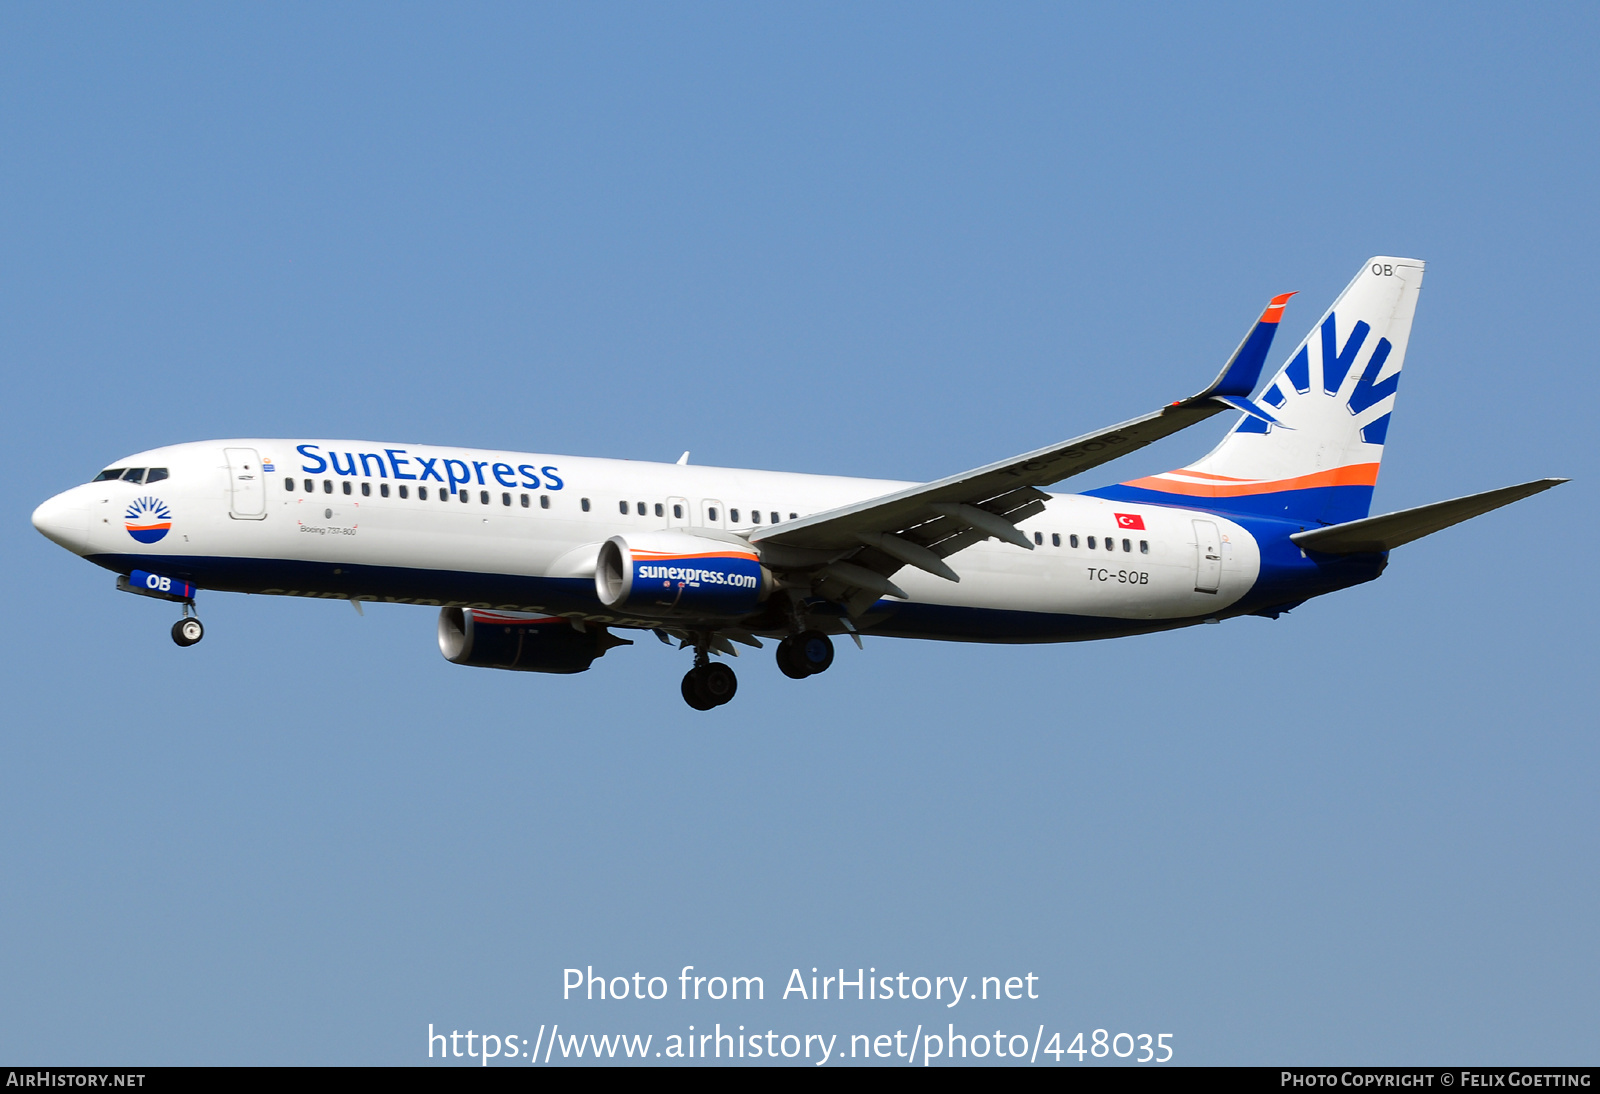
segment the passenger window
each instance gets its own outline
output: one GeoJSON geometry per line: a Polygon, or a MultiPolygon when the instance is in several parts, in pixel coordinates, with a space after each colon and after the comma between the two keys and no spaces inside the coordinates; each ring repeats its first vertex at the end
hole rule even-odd
{"type": "Polygon", "coordinates": [[[323,482],[323,492],[326,494],[333,494],[333,485],[331,480],[325,479],[323,482]]]}
{"type": "Polygon", "coordinates": [[[1057,533],[1053,533],[1051,538],[1052,540],[1052,546],[1059,548],[1061,545],[1061,536],[1057,533]]]}
{"type": "Polygon", "coordinates": [[[343,494],[348,496],[352,494],[352,486],[350,482],[346,481],[341,484],[343,494]]]}
{"type": "Polygon", "coordinates": [[[1149,554],[1149,545],[1147,540],[1139,540],[1140,554],[1149,554]]]}
{"type": "Polygon", "coordinates": [[[398,485],[398,495],[400,499],[407,499],[409,494],[407,485],[398,485]]]}
{"type": "Polygon", "coordinates": [[[581,510],[586,513],[590,511],[591,505],[589,498],[582,498],[580,501],[581,510]]]}
{"type": "Polygon", "coordinates": [[[1096,549],[1096,537],[1092,536],[1088,536],[1086,539],[1086,545],[1088,549],[1092,550],[1096,549]]]}
{"type": "Polygon", "coordinates": [[[730,522],[738,525],[740,517],[740,512],[737,508],[730,510],[730,522]]]}
{"type": "Polygon", "coordinates": [[[719,520],[718,513],[718,509],[714,507],[707,509],[707,518],[711,523],[715,523],[719,520]]]}
{"type": "Polygon", "coordinates": [[[673,504],[673,519],[683,519],[683,508],[681,504],[673,504]]]}
{"type": "Polygon", "coordinates": [[[789,519],[792,520],[798,519],[798,514],[792,511],[789,515],[789,519]]]}
{"type": "Polygon", "coordinates": [[[1079,547],[1079,537],[1075,534],[1070,534],[1068,538],[1069,546],[1075,549],[1079,547]]]}
{"type": "Polygon", "coordinates": [[[380,490],[380,496],[386,498],[390,496],[390,486],[386,483],[381,483],[379,488],[380,490]]]}
{"type": "Polygon", "coordinates": [[[95,477],[91,482],[111,481],[120,479],[125,469],[119,468],[105,469],[95,477]]]}
{"type": "Polygon", "coordinates": [[[1043,533],[1035,531],[1034,536],[1034,542],[1036,546],[1043,544],[1043,533]]]}
{"type": "MultiPolygon", "coordinates": [[[[418,491],[419,500],[428,501],[428,487],[424,486],[419,486],[418,491]]],[[[402,493],[406,487],[402,487],[402,493]]]]}
{"type": "Polygon", "coordinates": [[[654,503],[654,515],[659,518],[664,516],[664,507],[662,503],[654,503]]]}
{"type": "Polygon", "coordinates": [[[511,496],[509,492],[502,492],[502,505],[509,507],[512,503],[511,496]]]}
{"type": "Polygon", "coordinates": [[[164,468],[152,468],[147,471],[145,482],[146,485],[159,481],[165,480],[169,478],[168,469],[164,468]]]}
{"type": "Polygon", "coordinates": [[[369,482],[361,482],[361,490],[362,496],[371,497],[371,486],[369,482]]]}
{"type": "Polygon", "coordinates": [[[757,510],[751,510],[751,522],[758,525],[761,523],[761,511],[757,510]]]}
{"type": "Polygon", "coordinates": [[[145,470],[144,468],[133,468],[127,470],[122,476],[122,480],[128,482],[137,484],[142,482],[145,470]]]}
{"type": "Polygon", "coordinates": [[[1122,539],[1122,548],[1124,552],[1131,552],[1131,542],[1127,539],[1122,539]]]}
{"type": "Polygon", "coordinates": [[[540,505],[542,509],[550,509],[550,500],[548,495],[541,495],[540,500],[540,505]]]}
{"type": "Polygon", "coordinates": [[[1113,537],[1106,537],[1104,541],[1106,550],[1111,551],[1115,551],[1115,543],[1113,537]]]}
{"type": "Polygon", "coordinates": [[[520,504],[522,508],[530,508],[530,497],[527,493],[520,494],[520,504]]]}
{"type": "Polygon", "coordinates": [[[623,515],[627,515],[629,509],[627,501],[619,501],[619,512],[623,515]]]}
{"type": "Polygon", "coordinates": [[[780,522],[780,515],[777,511],[770,512],[770,523],[775,524],[780,522]]]}
{"type": "Polygon", "coordinates": [[[285,482],[286,490],[292,493],[295,489],[295,479],[286,477],[285,482]]]}
{"type": "Polygon", "coordinates": [[[647,513],[647,508],[646,503],[640,501],[636,503],[636,511],[638,516],[645,516],[647,513]]]}

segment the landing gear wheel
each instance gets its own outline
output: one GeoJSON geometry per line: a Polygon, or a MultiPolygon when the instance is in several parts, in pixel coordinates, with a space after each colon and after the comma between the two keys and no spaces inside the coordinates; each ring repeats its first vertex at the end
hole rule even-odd
{"type": "Polygon", "coordinates": [[[819,631],[809,630],[784,638],[779,644],[777,658],[781,672],[792,678],[800,679],[826,671],[831,666],[834,656],[834,647],[828,636],[819,631]]]}
{"type": "Polygon", "coordinates": [[[809,669],[801,663],[795,635],[782,639],[777,648],[776,658],[778,666],[784,675],[792,679],[803,679],[811,675],[809,669]]]}
{"type": "Polygon", "coordinates": [[[713,700],[706,696],[701,686],[702,670],[697,667],[689,671],[683,678],[681,686],[681,693],[686,703],[694,709],[704,711],[712,709],[716,704],[713,700]]]}
{"type": "Polygon", "coordinates": [[[705,670],[699,666],[687,672],[682,681],[681,692],[686,703],[694,709],[702,711],[710,710],[718,703],[706,693],[702,683],[705,670]]]}
{"type": "Polygon", "coordinates": [[[732,669],[724,663],[714,662],[701,668],[700,689],[705,696],[713,701],[714,705],[723,705],[733,698],[737,689],[737,679],[732,669]]]}
{"type": "Polygon", "coordinates": [[[179,647],[188,647],[197,643],[204,637],[204,628],[198,618],[192,617],[186,617],[175,623],[171,630],[172,639],[179,647]]]}
{"type": "Polygon", "coordinates": [[[705,711],[726,703],[732,699],[737,689],[737,680],[735,674],[727,665],[720,663],[710,663],[690,670],[682,680],[681,691],[684,699],[693,709],[705,711]]]}

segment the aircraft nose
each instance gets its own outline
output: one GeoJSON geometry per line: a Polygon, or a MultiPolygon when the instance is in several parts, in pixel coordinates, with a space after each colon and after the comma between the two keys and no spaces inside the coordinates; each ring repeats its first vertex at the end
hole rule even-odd
{"type": "Polygon", "coordinates": [[[76,553],[83,553],[87,537],[88,511],[86,506],[73,490],[49,498],[32,513],[32,523],[38,531],[54,542],[76,553]]]}

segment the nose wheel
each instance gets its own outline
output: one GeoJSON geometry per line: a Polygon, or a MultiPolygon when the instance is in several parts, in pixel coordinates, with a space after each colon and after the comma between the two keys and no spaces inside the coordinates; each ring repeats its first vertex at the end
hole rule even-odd
{"type": "Polygon", "coordinates": [[[198,643],[204,637],[204,628],[201,622],[197,617],[187,616],[173,625],[171,632],[173,641],[180,647],[187,647],[198,643]]]}

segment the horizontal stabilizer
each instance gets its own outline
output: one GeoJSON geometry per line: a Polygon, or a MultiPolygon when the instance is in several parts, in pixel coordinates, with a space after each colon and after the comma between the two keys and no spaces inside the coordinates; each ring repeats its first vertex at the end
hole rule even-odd
{"type": "Polygon", "coordinates": [[[1401,511],[1291,534],[1291,540],[1303,549],[1334,554],[1346,554],[1389,550],[1566,482],[1565,478],[1547,478],[1401,511]]]}
{"type": "Polygon", "coordinates": [[[1258,404],[1246,398],[1239,396],[1219,396],[1211,396],[1214,401],[1240,411],[1270,426],[1277,426],[1281,428],[1291,428],[1286,426],[1258,404]]]}

